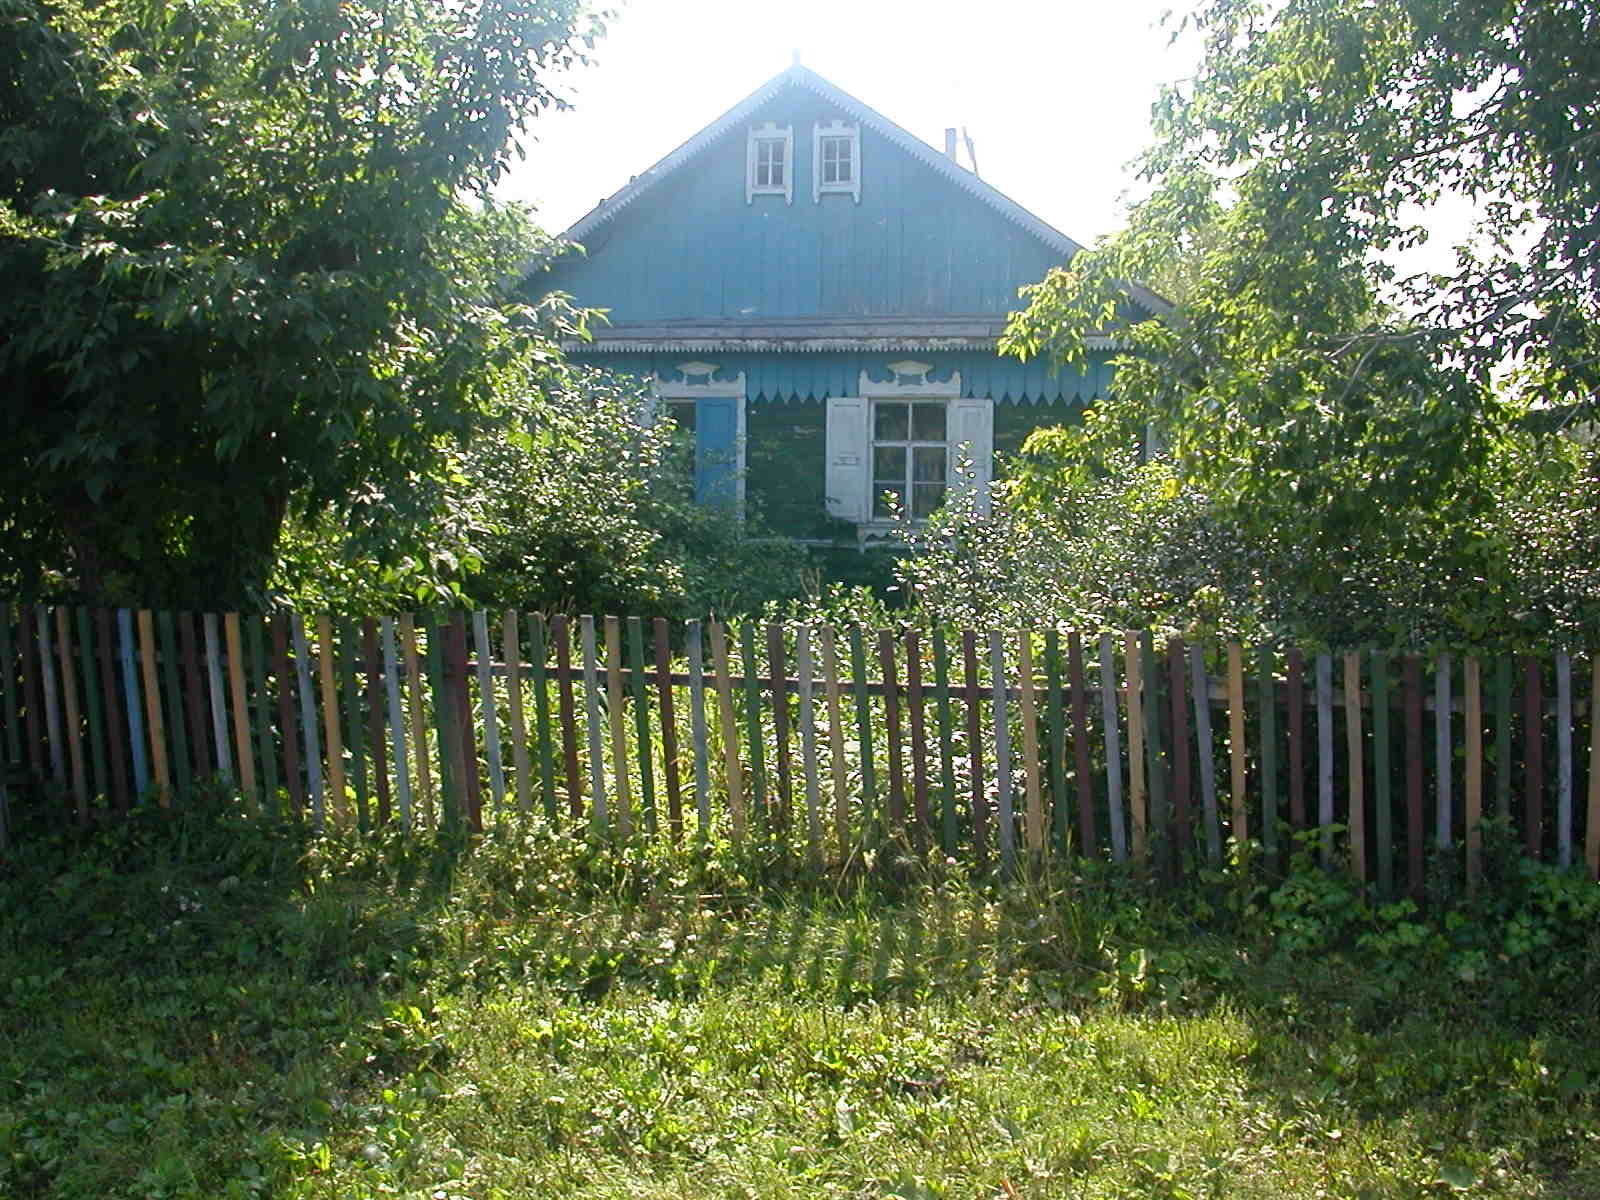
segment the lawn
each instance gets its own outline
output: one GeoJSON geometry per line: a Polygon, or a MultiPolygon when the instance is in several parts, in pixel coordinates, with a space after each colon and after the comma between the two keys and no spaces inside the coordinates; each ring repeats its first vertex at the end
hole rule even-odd
{"type": "Polygon", "coordinates": [[[533,828],[499,831],[468,851],[430,838],[315,839],[292,827],[266,828],[226,807],[173,820],[146,812],[124,829],[87,837],[24,832],[0,883],[0,1195],[7,1197],[425,1197],[942,1196],[963,1197],[1600,1196],[1600,1028],[1591,887],[1568,875],[1508,871],[1495,900],[1373,907],[1309,865],[1278,889],[1213,878],[1165,894],[1113,873],[1045,876],[1000,888],[884,851],[812,878],[774,852],[601,850],[533,828]]]}

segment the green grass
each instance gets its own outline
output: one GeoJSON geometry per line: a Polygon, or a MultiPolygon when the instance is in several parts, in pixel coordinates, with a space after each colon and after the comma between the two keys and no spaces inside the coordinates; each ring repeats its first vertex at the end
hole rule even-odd
{"type": "Polygon", "coordinates": [[[146,812],[127,829],[83,839],[30,837],[0,883],[0,1196],[33,1197],[1332,1196],[1600,1196],[1600,1043],[1589,885],[1552,874],[1509,877],[1496,907],[1455,905],[1425,922],[1403,905],[1376,911],[1312,870],[1273,892],[1213,880],[1161,897],[1113,874],[1045,879],[998,890],[884,855],[809,884],[778,858],[733,854],[609,853],[533,831],[493,836],[467,853],[425,838],[346,843],[261,827],[226,809],[172,822],[146,812]]]}

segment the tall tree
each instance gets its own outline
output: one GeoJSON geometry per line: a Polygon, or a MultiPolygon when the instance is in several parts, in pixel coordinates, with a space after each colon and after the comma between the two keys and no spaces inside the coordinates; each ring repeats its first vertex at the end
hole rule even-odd
{"type": "Polygon", "coordinates": [[[46,568],[92,597],[237,604],[261,589],[289,506],[341,505],[355,527],[375,529],[438,501],[439,440],[467,438],[492,412],[499,389],[551,349],[551,331],[567,317],[510,303],[511,285],[540,242],[521,212],[495,206],[490,194],[533,114],[559,103],[548,78],[583,58],[601,26],[576,0],[469,0],[447,4],[365,0],[0,0],[0,362],[7,463],[0,482],[0,578],[37,587],[46,568]]]}
{"type": "Polygon", "coordinates": [[[1203,61],[1194,80],[1166,92],[1156,109],[1156,140],[1140,161],[1149,194],[1133,209],[1128,229],[1037,285],[1008,333],[1013,352],[1081,355],[1087,337],[1123,315],[1121,279],[1155,277],[1173,258],[1192,257],[1184,295],[1171,313],[1125,326],[1126,351],[1113,399],[1092,416],[1086,441],[1159,426],[1187,478],[1281,543],[1303,550],[1308,587],[1338,586],[1341,556],[1356,546],[1404,553],[1405,538],[1468,529],[1493,495],[1476,473],[1505,427],[1504,373],[1515,368],[1529,398],[1594,406],[1600,391],[1600,8],[1585,0],[1206,0],[1184,20],[1184,31],[1204,39],[1203,61]],[[1473,205],[1478,223],[1448,270],[1404,278],[1395,264],[1426,235],[1440,201],[1473,205]]]}

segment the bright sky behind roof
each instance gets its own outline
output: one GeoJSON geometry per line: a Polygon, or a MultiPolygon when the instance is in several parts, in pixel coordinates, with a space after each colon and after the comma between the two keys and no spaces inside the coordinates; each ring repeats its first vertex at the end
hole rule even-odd
{"type": "Polygon", "coordinates": [[[987,4],[929,0],[626,0],[596,52],[597,65],[571,73],[558,86],[576,107],[536,118],[528,156],[501,188],[504,195],[536,204],[544,228],[558,233],[789,65],[796,50],[806,66],[940,150],[946,126],[964,127],[973,140],[981,177],[1062,232],[1086,244],[1122,224],[1122,193],[1133,183],[1126,164],[1149,142],[1150,108],[1162,84],[1183,78],[1194,68],[1195,38],[1173,45],[1161,19],[1172,0],[994,0],[987,4]]]}

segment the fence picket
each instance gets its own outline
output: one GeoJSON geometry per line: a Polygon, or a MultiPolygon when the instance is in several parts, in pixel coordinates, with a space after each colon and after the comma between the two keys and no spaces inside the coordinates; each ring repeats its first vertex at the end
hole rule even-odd
{"type": "Polygon", "coordinates": [[[1591,672],[1589,700],[1590,742],[1585,851],[1585,856],[1591,880],[1600,879],[1600,652],[1590,650],[1591,672]]]}
{"type": "Polygon", "coordinates": [[[1527,655],[1524,659],[1523,718],[1525,777],[1524,792],[1524,828],[1525,852],[1531,858],[1540,858],[1542,851],[1541,811],[1543,800],[1543,728],[1542,674],[1540,664],[1536,658],[1527,655]]]}
{"type": "Polygon", "coordinates": [[[1435,845],[1439,851],[1448,851],[1453,839],[1452,745],[1451,741],[1452,675],[1451,655],[1442,652],[1435,660],[1435,845]]]}
{"type": "MultiPolygon", "coordinates": [[[[597,833],[605,829],[609,821],[608,802],[605,784],[604,741],[604,725],[601,712],[601,693],[599,685],[595,622],[591,614],[580,615],[580,629],[589,775],[591,799],[591,830],[597,833]]],[[[626,768],[622,763],[617,763],[615,773],[619,781],[626,768]]]]}
{"type": "Polygon", "coordinates": [[[77,674],[68,609],[59,606],[56,610],[57,636],[56,640],[59,653],[67,747],[76,815],[80,824],[86,823],[88,816],[89,792],[78,701],[77,674]]]}
{"type": "Polygon", "coordinates": [[[882,675],[890,777],[887,810],[888,829],[898,833],[905,830],[905,791],[902,737],[900,720],[898,665],[894,636],[889,630],[880,630],[878,637],[878,654],[882,675]]]}
{"type": "Polygon", "coordinates": [[[1212,735],[1210,705],[1210,687],[1206,668],[1204,647],[1197,643],[1189,646],[1189,660],[1199,776],[1207,860],[1213,868],[1221,866],[1221,834],[1217,798],[1215,771],[1215,749],[1212,735]]]}
{"type": "Polygon", "coordinates": [[[525,817],[531,810],[530,761],[522,680],[522,655],[518,613],[515,608],[508,608],[503,615],[501,636],[502,656],[506,665],[508,714],[512,738],[512,758],[516,811],[525,817]]]}
{"type": "MultiPolygon", "coordinates": [[[[92,794],[100,799],[111,795],[108,767],[108,744],[99,671],[100,659],[94,635],[93,621],[89,609],[80,606],[75,611],[79,651],[82,661],[84,695],[92,772],[92,794]]],[[[9,649],[6,645],[6,625],[9,619],[7,607],[0,605],[0,687],[4,687],[7,700],[14,703],[13,682],[9,649]]],[[[9,745],[13,723],[7,726],[7,741],[9,745]]]]}
{"type": "Polygon", "coordinates": [[[368,616],[361,621],[361,638],[366,678],[367,741],[373,769],[373,784],[377,802],[377,824],[388,825],[392,818],[385,730],[384,670],[378,643],[378,624],[375,618],[368,616]]]}
{"type": "Polygon", "coordinates": [[[753,623],[747,620],[741,624],[740,633],[741,667],[743,671],[745,698],[745,718],[749,757],[750,806],[752,818],[765,824],[763,832],[770,832],[770,815],[767,809],[767,783],[764,752],[764,739],[761,721],[761,689],[755,649],[753,623]]]}
{"type": "Polygon", "coordinates": [[[1469,655],[1463,662],[1464,731],[1466,741],[1464,815],[1467,850],[1467,883],[1470,891],[1475,891],[1481,879],[1483,754],[1482,737],[1483,723],[1480,661],[1469,655]]]}
{"type": "Polygon", "coordinates": [[[219,620],[216,613],[205,613],[202,618],[208,691],[213,738],[218,772],[230,785],[234,779],[232,748],[229,737],[226,710],[226,693],[222,669],[222,649],[219,620]]]}
{"type": "Polygon", "coordinates": [[[962,630],[962,646],[966,691],[967,732],[975,862],[980,873],[988,869],[987,798],[984,785],[980,701],[980,682],[975,631],[962,630]]]}
{"type": "Polygon", "coordinates": [[[689,620],[686,625],[685,637],[690,679],[691,736],[692,744],[697,818],[697,835],[703,844],[710,836],[710,782],[708,734],[705,699],[703,630],[700,620],[689,620]]]}
{"type": "Polygon", "coordinates": [[[1324,869],[1330,869],[1333,863],[1334,841],[1332,828],[1334,821],[1334,757],[1332,659],[1327,653],[1319,653],[1315,660],[1315,678],[1318,736],[1318,796],[1319,862],[1324,869]]]}
{"type": "Polygon", "coordinates": [[[3,705],[4,741],[7,763],[19,765],[23,760],[18,693],[18,665],[14,652],[12,633],[13,607],[10,603],[0,604],[0,705],[3,705]]]}
{"type": "Polygon", "coordinates": [[[171,768],[178,797],[185,802],[191,796],[192,774],[183,693],[179,683],[179,664],[176,649],[175,620],[170,610],[156,613],[157,635],[166,694],[169,700],[168,726],[172,742],[171,768]]]}
{"type": "Polygon", "coordinates": [[[566,614],[557,614],[552,618],[551,629],[556,648],[558,705],[569,817],[574,821],[581,820],[583,799],[582,774],[580,769],[571,656],[570,621],[566,614]]]}
{"type": "Polygon", "coordinates": [[[604,635],[606,651],[606,688],[619,834],[624,838],[632,836],[631,788],[625,730],[625,704],[623,699],[621,625],[619,617],[609,615],[604,617],[604,635]]]}
{"type": "Polygon", "coordinates": [[[658,815],[654,783],[654,759],[648,706],[645,695],[642,620],[637,617],[629,617],[627,622],[628,650],[631,683],[630,692],[633,704],[640,776],[641,809],[646,831],[651,838],[658,836],[658,815]]]}
{"type": "Polygon", "coordinates": [[[1230,834],[1241,847],[1249,840],[1247,781],[1247,758],[1243,669],[1243,648],[1238,642],[1228,642],[1227,647],[1227,697],[1229,721],[1230,785],[1231,817],[1230,834]]]}
{"type": "Polygon", "coordinates": [[[558,814],[555,781],[555,749],[551,717],[547,672],[548,655],[545,620],[542,614],[536,614],[532,617],[530,632],[530,665],[539,766],[541,804],[547,820],[552,826],[556,823],[558,814]]]}
{"type": "Polygon", "coordinates": [[[911,737],[912,797],[912,825],[913,843],[919,852],[926,852],[931,826],[929,787],[927,775],[927,743],[922,674],[922,662],[920,640],[916,630],[908,630],[904,638],[907,669],[907,706],[911,737]]]}
{"type": "Polygon", "coordinates": [[[63,723],[60,707],[60,695],[50,628],[51,621],[49,608],[40,604],[35,609],[38,651],[37,660],[42,687],[49,761],[51,766],[51,777],[59,789],[65,789],[67,776],[63,723]]]}
{"type": "Polygon", "coordinates": [[[340,827],[347,827],[349,819],[347,785],[341,724],[338,681],[335,666],[334,630],[329,614],[319,614],[316,618],[318,679],[322,709],[323,737],[327,759],[327,779],[333,819],[340,827]]]}
{"type": "Polygon", "coordinates": [[[652,626],[657,685],[658,713],[661,735],[661,749],[664,786],[667,794],[669,831],[674,844],[680,842],[683,834],[683,818],[676,721],[674,707],[669,624],[665,618],[656,617],[652,626]]]}
{"type": "Polygon", "coordinates": [[[1571,658],[1566,650],[1558,650],[1555,657],[1557,696],[1556,726],[1558,777],[1556,818],[1558,864],[1563,870],[1571,866],[1573,851],[1573,786],[1571,658]]]}
{"type": "MultiPolygon", "coordinates": [[[[301,768],[300,744],[295,723],[296,679],[289,665],[290,619],[287,612],[279,612],[272,621],[273,656],[277,685],[277,711],[283,751],[285,782],[293,815],[297,818],[303,817],[307,799],[301,768]]],[[[197,728],[197,741],[204,742],[203,728],[197,728]]]]}
{"type": "MultiPolygon", "coordinates": [[[[1068,659],[1073,727],[1074,772],[1078,809],[1078,835],[1081,854],[1087,857],[1098,853],[1098,840],[1094,808],[1094,794],[1091,776],[1089,748],[1090,733],[1081,636],[1075,631],[1068,635],[1068,659]]],[[[1064,794],[1061,803],[1065,806],[1064,794]]]]}
{"type": "Polygon", "coordinates": [[[1361,676],[1361,661],[1358,652],[1346,652],[1343,661],[1343,673],[1348,771],[1348,826],[1351,873],[1358,882],[1364,883],[1366,879],[1366,851],[1361,676]]]}
{"type": "Polygon", "coordinates": [[[1420,675],[1421,665],[1419,656],[1407,655],[1404,661],[1403,674],[1406,732],[1406,783],[1408,882],[1411,898],[1420,904],[1424,896],[1424,849],[1422,707],[1420,675]]]}
{"type": "Polygon", "coordinates": [[[267,665],[265,650],[266,616],[253,616],[246,628],[255,700],[255,727],[262,768],[264,793],[268,812],[274,817],[279,816],[279,783],[276,749],[272,724],[267,665]]]}
{"type": "MultiPolygon", "coordinates": [[[[42,775],[47,761],[44,730],[42,688],[39,666],[39,645],[36,630],[37,619],[33,606],[20,606],[19,611],[18,638],[22,660],[23,707],[26,731],[26,764],[32,772],[42,775]]],[[[128,661],[128,644],[131,640],[131,633],[122,628],[122,610],[119,614],[119,632],[123,632],[122,645],[122,659],[128,661]]],[[[128,711],[132,720],[138,719],[134,699],[130,694],[128,711]]],[[[124,673],[125,682],[131,671],[129,667],[124,673]]]]}
{"type": "Polygon", "coordinates": [[[146,608],[137,613],[147,725],[150,741],[151,760],[159,807],[166,808],[171,806],[171,783],[160,690],[157,678],[157,657],[152,612],[146,608]]]}
{"type": "Polygon", "coordinates": [[[1269,871],[1276,871],[1279,865],[1278,844],[1279,809],[1278,792],[1278,749],[1276,723],[1275,667],[1273,653],[1269,646],[1258,648],[1259,710],[1259,734],[1262,789],[1261,840],[1269,871]]]}
{"type": "Polygon", "coordinates": [[[1125,706],[1127,717],[1129,780],[1129,801],[1132,831],[1131,851],[1134,861],[1142,867],[1148,863],[1149,837],[1145,779],[1146,764],[1143,689],[1143,667],[1139,636],[1136,632],[1128,632],[1125,638],[1124,672],[1126,681],[1125,706]]]}
{"type": "Polygon", "coordinates": [[[1008,704],[1008,685],[1002,636],[998,631],[990,631],[988,637],[991,677],[992,731],[995,749],[998,841],[1002,871],[1008,877],[1015,871],[1015,836],[1011,773],[1008,704]]]}
{"type": "Polygon", "coordinates": [[[1511,822],[1512,811],[1512,663],[1509,657],[1501,655],[1495,661],[1496,781],[1496,813],[1504,821],[1511,822]]]}
{"type": "Polygon", "coordinates": [[[1162,879],[1171,881],[1173,840],[1171,834],[1171,812],[1168,801],[1166,762],[1163,754],[1161,689],[1152,636],[1147,630],[1138,637],[1142,676],[1147,689],[1144,740],[1146,779],[1149,803],[1147,833],[1157,872],[1162,879]]]}
{"type": "Polygon", "coordinates": [[[403,830],[410,832],[413,822],[411,786],[405,725],[403,716],[398,665],[399,661],[394,618],[385,617],[380,620],[380,631],[389,731],[393,757],[399,820],[403,830]]]}
{"type": "Polygon", "coordinates": [[[1287,698],[1286,723],[1288,758],[1288,789],[1289,821],[1292,832],[1298,833],[1308,828],[1305,798],[1304,695],[1304,655],[1298,647],[1289,647],[1286,656],[1286,676],[1287,698]]]}
{"type": "Polygon", "coordinates": [[[820,866],[822,854],[817,759],[813,697],[812,661],[810,645],[810,627],[803,624],[798,627],[796,637],[796,657],[799,698],[799,718],[806,813],[808,858],[814,866],[820,866]]]}
{"type": "Polygon", "coordinates": [[[836,844],[841,858],[849,847],[847,775],[848,766],[845,753],[835,633],[831,626],[823,625],[820,630],[827,710],[833,801],[833,821],[836,844]]]}
{"type": "Polygon", "coordinates": [[[1390,731],[1391,715],[1389,693],[1390,671],[1388,657],[1383,651],[1374,651],[1371,664],[1373,727],[1375,851],[1379,892],[1386,897],[1394,895],[1394,852],[1390,731]]]}
{"type": "Polygon", "coordinates": [[[429,824],[433,806],[433,790],[427,732],[425,689],[416,639],[415,616],[404,612],[398,620],[406,674],[413,764],[416,774],[416,792],[414,798],[414,818],[424,829],[429,824]]]}
{"type": "MultiPolygon", "coordinates": [[[[1044,631],[1044,652],[1046,675],[1046,694],[1045,717],[1050,802],[1048,826],[1053,843],[1064,851],[1068,847],[1070,823],[1066,781],[1066,754],[1067,726],[1059,629],[1052,625],[1044,631]]],[[[1081,738],[1074,737],[1075,746],[1081,738]]]]}
{"type": "Polygon", "coordinates": [[[725,785],[728,793],[732,838],[736,845],[743,843],[746,831],[745,795],[727,647],[726,626],[713,620],[710,627],[713,653],[714,682],[717,693],[724,754],[725,785]]]}
{"type": "Polygon", "coordinates": [[[1024,831],[1027,849],[1031,855],[1042,854],[1044,847],[1044,822],[1041,787],[1037,709],[1033,672],[1031,632],[1025,629],[1018,634],[1019,690],[1025,793],[1025,818],[1024,831]]]}
{"type": "Polygon", "coordinates": [[[955,854],[958,832],[956,809],[956,779],[954,767],[953,730],[949,673],[949,659],[944,630],[936,625],[932,634],[932,646],[935,666],[936,716],[938,729],[941,783],[940,843],[946,856],[955,854]]]}
{"type": "Polygon", "coordinates": [[[359,683],[358,668],[359,657],[357,625],[349,619],[342,619],[336,624],[339,655],[337,678],[343,705],[343,720],[349,760],[347,778],[355,799],[357,828],[364,831],[370,828],[368,785],[366,766],[365,725],[362,712],[362,690],[359,683]]]}
{"type": "MultiPolygon", "coordinates": [[[[224,621],[228,674],[231,693],[240,787],[247,798],[257,799],[250,720],[246,696],[240,616],[237,612],[228,612],[224,621]]],[[[176,698],[174,694],[173,700],[176,709],[176,698]]]]}
{"type": "Polygon", "coordinates": [[[1192,819],[1192,762],[1189,743],[1187,715],[1188,698],[1186,652],[1181,638],[1173,637],[1168,640],[1167,653],[1173,793],[1172,806],[1175,832],[1172,870],[1181,875],[1194,850],[1192,819]]]}
{"type": "Polygon", "coordinates": [[[500,735],[498,708],[488,627],[487,613],[480,610],[472,614],[473,641],[477,660],[476,674],[479,687],[479,698],[484,737],[485,757],[488,770],[493,810],[497,817],[504,814],[506,787],[500,735]]]}
{"type": "Polygon", "coordinates": [[[438,766],[438,807],[434,820],[436,828],[454,830],[458,826],[463,788],[462,767],[458,760],[459,746],[453,711],[453,695],[446,683],[445,630],[438,613],[433,613],[423,631],[426,641],[425,653],[432,721],[438,766]]]}
{"type": "Polygon", "coordinates": [[[858,743],[862,770],[861,828],[864,835],[876,817],[875,758],[862,631],[858,625],[852,625],[849,635],[858,743]]]}
{"type": "Polygon", "coordinates": [[[1122,778],[1115,662],[1114,638],[1110,633],[1101,635],[1098,641],[1103,732],[1106,755],[1108,818],[1113,860],[1120,863],[1126,860],[1128,851],[1122,799],[1122,778]]]}
{"type": "Polygon", "coordinates": [[[124,707],[117,683],[119,662],[116,636],[113,631],[113,614],[109,609],[101,608],[95,613],[100,670],[100,688],[107,718],[107,746],[114,801],[119,813],[127,813],[131,803],[128,773],[132,740],[129,733],[128,710],[124,707]]]}
{"type": "Polygon", "coordinates": [[[793,805],[793,786],[788,701],[786,689],[787,672],[784,631],[781,625],[772,622],[766,626],[766,640],[768,663],[768,684],[772,705],[776,786],[775,793],[769,788],[768,833],[786,839],[793,805]]]}

